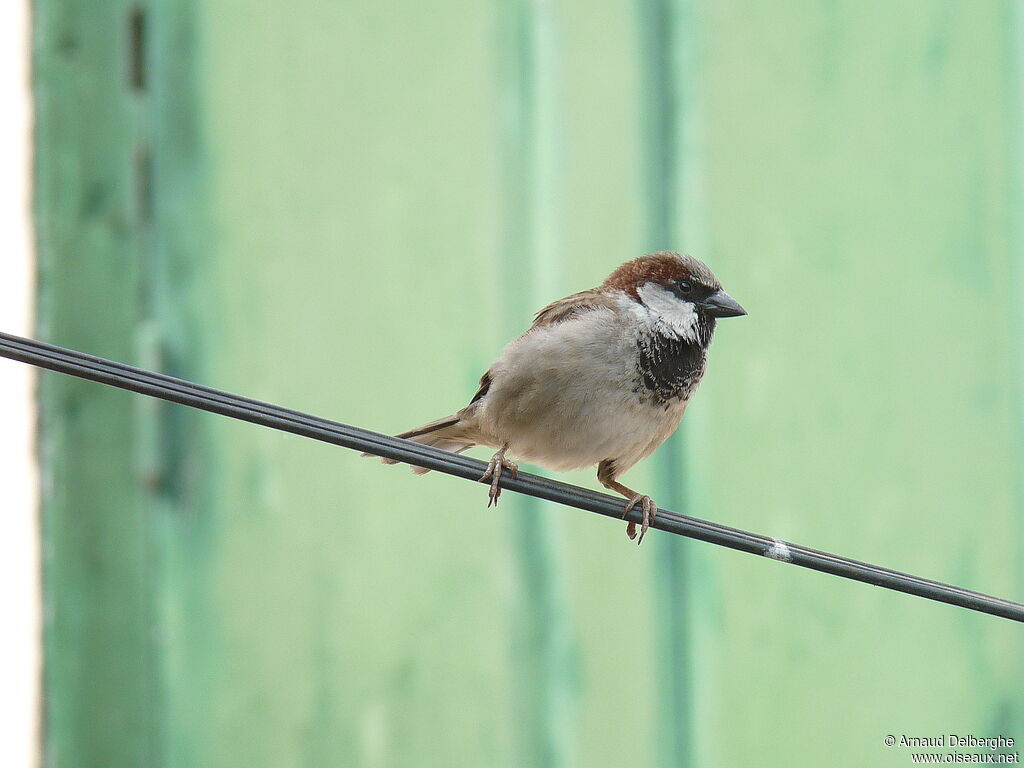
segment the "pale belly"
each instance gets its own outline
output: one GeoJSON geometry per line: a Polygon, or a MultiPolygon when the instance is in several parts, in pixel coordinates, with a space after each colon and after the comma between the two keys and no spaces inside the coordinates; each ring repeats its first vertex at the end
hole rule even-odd
{"type": "Polygon", "coordinates": [[[533,410],[539,403],[528,409],[541,415],[537,419],[502,420],[497,431],[504,436],[511,456],[551,469],[561,471],[595,465],[606,459],[614,460],[621,473],[656,449],[677,427],[682,414],[682,407],[667,410],[642,404],[636,397],[631,400],[614,396],[598,396],[586,400],[564,399],[548,408],[533,410]]]}
{"type": "Polygon", "coordinates": [[[571,334],[558,327],[520,338],[508,346],[493,367],[494,383],[474,415],[482,434],[478,441],[499,449],[507,444],[509,456],[558,471],[591,466],[612,458],[621,473],[649,454],[677,428],[686,402],[658,406],[642,396],[633,349],[636,340],[623,334],[596,313],[590,328],[573,328],[571,334]]]}

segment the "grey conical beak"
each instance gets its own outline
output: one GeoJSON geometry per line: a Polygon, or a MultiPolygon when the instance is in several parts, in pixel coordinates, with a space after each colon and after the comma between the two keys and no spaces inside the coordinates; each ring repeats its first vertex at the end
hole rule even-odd
{"type": "Polygon", "coordinates": [[[713,317],[723,318],[728,317],[742,316],[747,314],[746,310],[734,299],[721,289],[706,298],[702,303],[705,312],[713,317]]]}

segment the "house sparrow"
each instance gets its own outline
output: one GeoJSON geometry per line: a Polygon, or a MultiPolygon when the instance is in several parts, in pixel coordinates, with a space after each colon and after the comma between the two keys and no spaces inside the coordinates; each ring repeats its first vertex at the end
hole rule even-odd
{"type": "MultiPolygon", "coordinates": [[[[509,456],[553,470],[567,470],[597,465],[597,477],[603,486],[627,497],[624,515],[639,504],[642,513],[639,544],[658,509],[651,498],[620,484],[616,478],[651,453],[674,432],[706,369],[706,355],[718,318],[746,315],[741,305],[723,291],[712,271],[698,259],[672,252],[661,252],[631,260],[615,270],[599,287],[559,299],[538,312],[530,329],[508,344],[484,376],[469,404],[455,413],[397,436],[457,453],[479,444],[497,449],[480,481],[490,481],[488,508],[499,500],[503,472],[516,476],[518,468],[509,456]]],[[[636,539],[636,523],[628,523],[627,536],[636,539]]],[[[416,474],[429,471],[415,466],[416,474]]]]}

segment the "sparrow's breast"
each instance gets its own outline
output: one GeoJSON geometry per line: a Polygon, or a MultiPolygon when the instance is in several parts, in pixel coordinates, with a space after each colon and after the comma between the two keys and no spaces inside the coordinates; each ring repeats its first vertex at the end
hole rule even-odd
{"type": "Polygon", "coordinates": [[[689,400],[703,377],[706,366],[706,351],[704,347],[691,341],[656,333],[641,333],[637,341],[637,356],[638,386],[641,396],[650,398],[652,402],[661,405],[669,405],[675,402],[689,400]]]}
{"type": "Polygon", "coordinates": [[[650,453],[674,431],[704,370],[704,352],[695,355],[645,334],[628,313],[602,307],[555,325],[536,327],[509,344],[490,370],[493,384],[476,406],[472,417],[485,438],[480,441],[498,448],[508,443],[511,456],[555,470],[592,466],[605,459],[614,459],[621,472],[650,453]]]}

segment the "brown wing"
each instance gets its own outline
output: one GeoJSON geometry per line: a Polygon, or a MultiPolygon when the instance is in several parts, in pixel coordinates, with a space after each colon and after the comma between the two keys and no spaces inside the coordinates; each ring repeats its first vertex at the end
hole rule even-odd
{"type": "MultiPolygon", "coordinates": [[[[541,310],[536,314],[531,329],[556,324],[577,316],[583,313],[604,307],[613,309],[616,305],[615,300],[606,293],[597,289],[591,289],[559,299],[541,310]]],[[[490,369],[480,379],[478,390],[472,398],[466,410],[486,396],[491,386],[493,378],[490,369]]]]}
{"type": "Polygon", "coordinates": [[[538,312],[535,317],[532,328],[556,324],[593,310],[601,308],[615,309],[616,300],[605,292],[596,289],[592,289],[571,295],[553,302],[538,312]]]}

